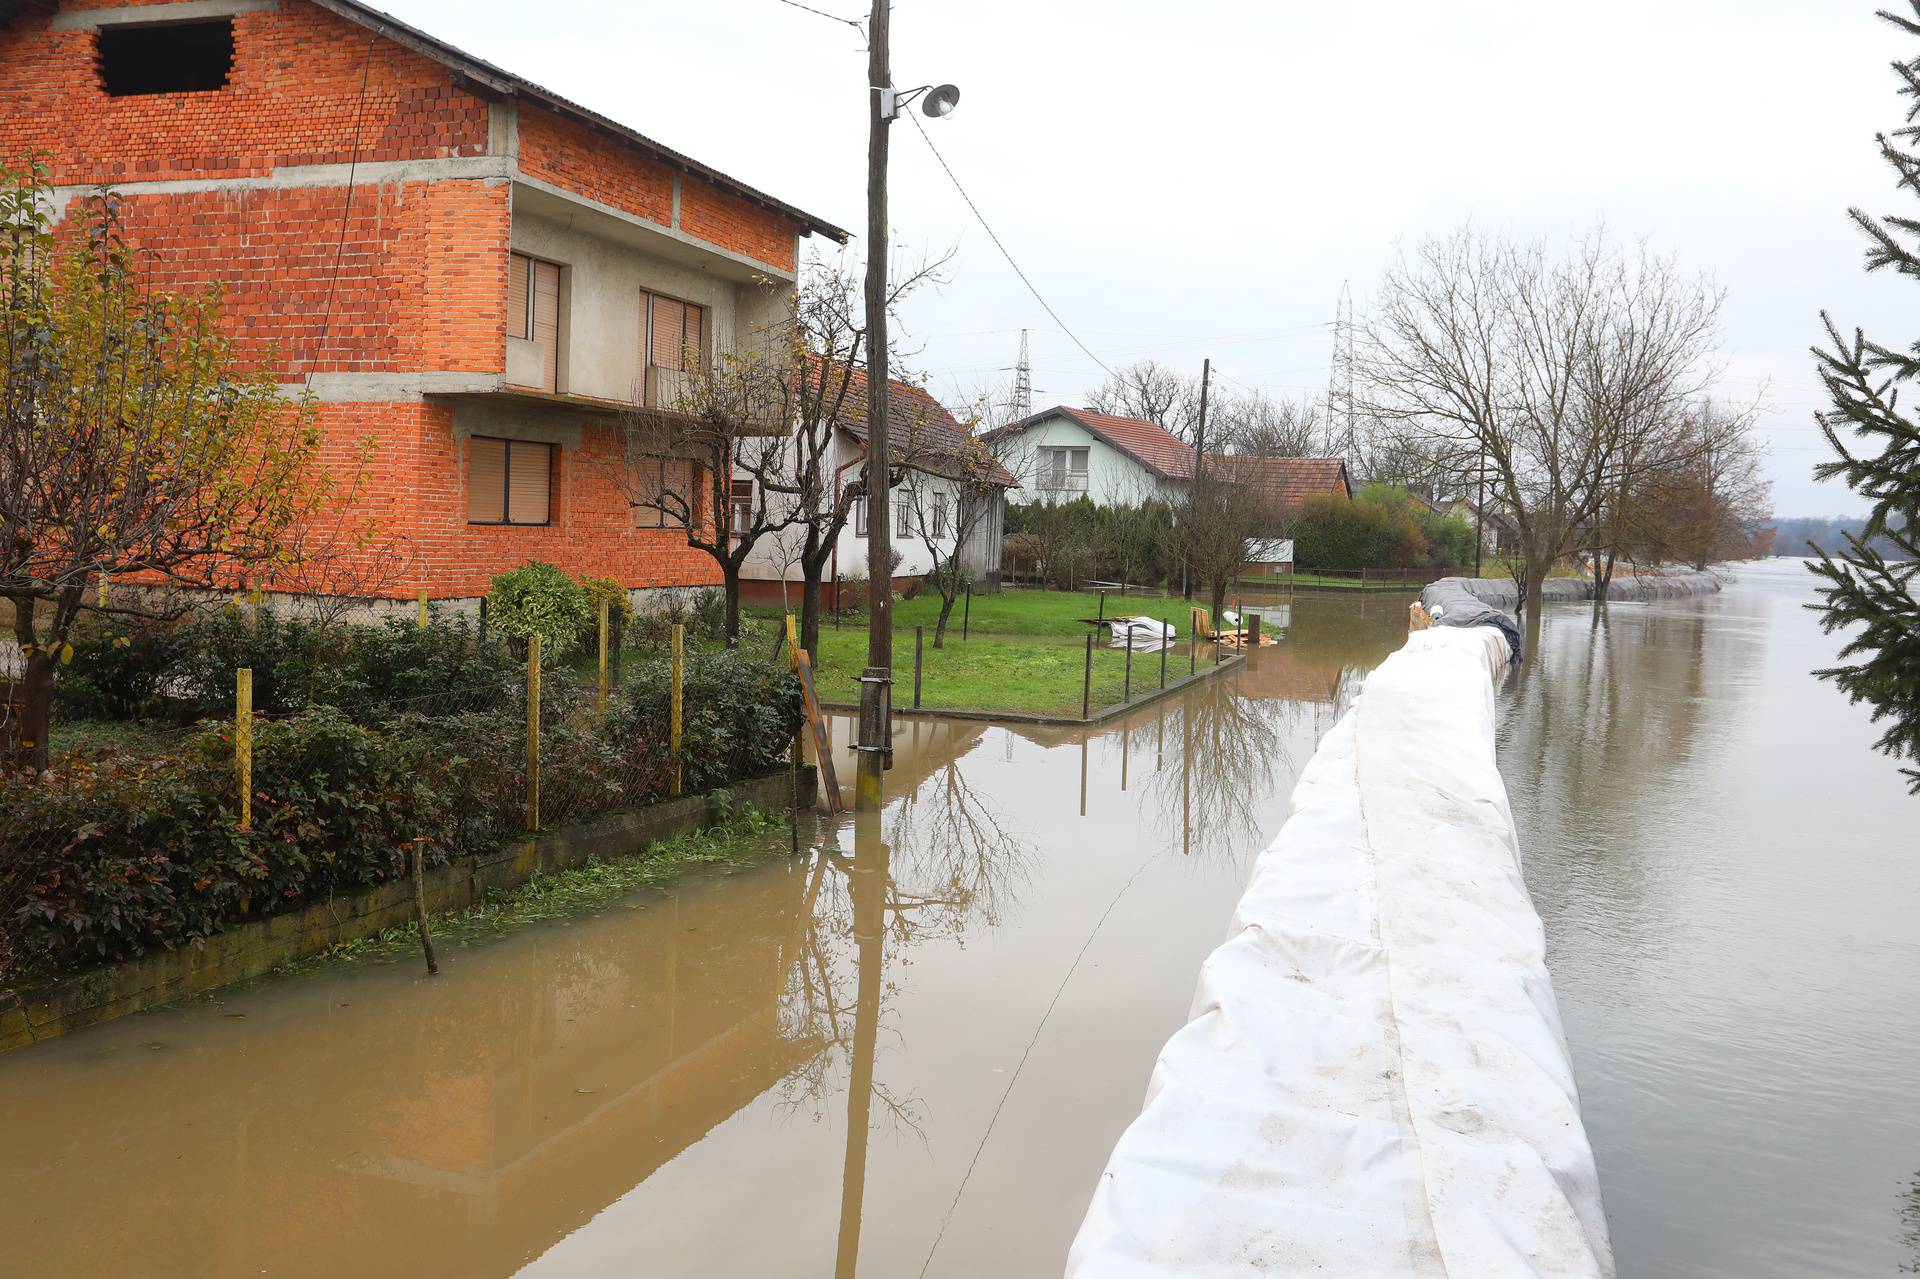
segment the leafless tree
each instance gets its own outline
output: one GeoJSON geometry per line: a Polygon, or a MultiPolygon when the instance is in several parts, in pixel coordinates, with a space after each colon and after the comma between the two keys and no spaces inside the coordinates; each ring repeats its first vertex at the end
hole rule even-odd
{"type": "Polygon", "coordinates": [[[1209,407],[1209,443],[1225,451],[1254,456],[1277,457],[1310,457],[1324,444],[1322,407],[1312,399],[1273,398],[1257,390],[1223,397],[1209,407]]]}
{"type": "Polygon", "coordinates": [[[1148,358],[1112,372],[1104,384],[1088,397],[1088,406],[1095,411],[1152,422],[1192,445],[1199,421],[1199,379],[1148,358]]]}
{"type": "Polygon", "coordinates": [[[1209,590],[1211,613],[1217,627],[1227,594],[1248,559],[1249,543],[1256,537],[1271,535],[1279,529],[1285,513],[1274,510],[1263,496],[1258,486],[1233,482],[1229,476],[1207,474],[1195,480],[1175,508],[1175,526],[1182,553],[1195,581],[1209,590]]]}
{"type": "MultiPolygon", "coordinates": [[[[1626,459],[1710,384],[1722,293],[1643,247],[1625,252],[1596,230],[1556,257],[1542,242],[1512,243],[1465,230],[1422,242],[1385,275],[1375,314],[1362,327],[1361,356],[1370,416],[1442,471],[1465,478],[1485,464],[1490,504],[1505,510],[1518,531],[1523,555],[1515,570],[1524,609],[1555,560],[1587,539],[1617,484],[1626,459]]],[[[1530,628],[1538,624],[1538,609],[1528,608],[1530,628]]]]}

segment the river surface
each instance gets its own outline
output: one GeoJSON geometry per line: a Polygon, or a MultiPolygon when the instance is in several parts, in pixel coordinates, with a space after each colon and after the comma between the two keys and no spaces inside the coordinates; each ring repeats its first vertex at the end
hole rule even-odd
{"type": "MultiPolygon", "coordinates": [[[[398,960],[281,976],[0,1057],[0,1274],[184,1276],[1056,1276],[1112,1143],[1138,1110],[1156,1050],[1186,1016],[1200,959],[1218,942],[1255,856],[1280,827],[1295,777],[1359,678],[1402,640],[1404,598],[1303,597],[1267,618],[1285,640],[1222,678],[1092,731],[901,720],[885,814],[819,824],[807,854],[472,946],[445,948],[438,980],[398,960]]],[[[1920,1209],[1903,1197],[1920,1166],[1913,1079],[1920,972],[1920,802],[1907,799],[1859,710],[1805,673],[1833,652],[1803,609],[1803,570],[1767,566],[1710,600],[1549,611],[1540,657],[1502,690],[1502,754],[1600,1166],[1622,1275],[1889,1275],[1915,1255],[1920,1209]]]]}

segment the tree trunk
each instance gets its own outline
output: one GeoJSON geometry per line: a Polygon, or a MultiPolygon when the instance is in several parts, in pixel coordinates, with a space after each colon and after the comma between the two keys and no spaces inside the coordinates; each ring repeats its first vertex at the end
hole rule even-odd
{"type": "Polygon", "coordinates": [[[955,607],[958,596],[958,591],[942,591],[942,605],[938,616],[933,644],[934,649],[943,649],[943,643],[950,616],[955,607]]]}
{"type": "Polygon", "coordinates": [[[46,767],[54,673],[52,652],[42,652],[37,641],[36,616],[38,601],[30,596],[9,596],[13,608],[15,638],[23,657],[22,679],[13,692],[21,700],[23,712],[11,735],[17,743],[13,760],[15,766],[39,771],[46,767]]]}
{"type": "Polygon", "coordinates": [[[801,592],[800,643],[810,656],[817,659],[821,625],[823,586],[821,565],[803,565],[803,579],[801,592]]]}
{"type": "Polygon", "coordinates": [[[36,648],[25,659],[23,677],[19,686],[23,707],[17,735],[18,746],[15,761],[18,766],[35,771],[44,770],[48,762],[47,740],[49,736],[55,664],[51,653],[36,648]]]}
{"type": "Polygon", "coordinates": [[[1210,583],[1211,597],[1211,624],[1217,633],[1223,626],[1222,614],[1224,610],[1227,586],[1227,581],[1224,575],[1216,578],[1210,583]]]}
{"type": "Polygon", "coordinates": [[[1596,552],[1594,559],[1594,603],[1606,603],[1616,561],[1615,552],[1609,551],[1603,555],[1596,552]]]}
{"type": "Polygon", "coordinates": [[[1527,580],[1523,585],[1522,603],[1526,652],[1529,659],[1537,652],[1542,623],[1542,589],[1554,562],[1552,554],[1544,554],[1529,546],[1525,554],[1527,580]]]}
{"type": "Polygon", "coordinates": [[[725,606],[725,621],[724,626],[725,642],[727,649],[738,649],[740,637],[740,613],[741,575],[739,565],[730,563],[723,567],[725,606]]]}

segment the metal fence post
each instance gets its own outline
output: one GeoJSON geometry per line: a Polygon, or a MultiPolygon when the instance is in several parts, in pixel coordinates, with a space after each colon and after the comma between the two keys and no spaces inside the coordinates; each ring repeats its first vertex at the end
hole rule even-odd
{"type": "Polygon", "coordinates": [[[965,600],[963,608],[963,622],[962,635],[963,643],[968,637],[970,618],[970,610],[972,591],[971,581],[967,581],[965,592],[965,600]]]}
{"type": "Polygon", "coordinates": [[[1123,702],[1131,702],[1131,671],[1133,650],[1132,631],[1129,627],[1127,633],[1127,643],[1125,661],[1125,671],[1123,691],[1123,702]]]}
{"type": "Polygon", "coordinates": [[[1161,652],[1159,686],[1163,691],[1166,686],[1167,654],[1171,642],[1169,638],[1163,638],[1161,652]]]}
{"type": "Polygon", "coordinates": [[[488,604],[487,597],[483,596],[479,599],[478,610],[477,635],[477,646],[484,648],[487,642],[488,620],[488,604]]]}
{"type": "Polygon", "coordinates": [[[921,708],[922,694],[922,676],[924,641],[924,626],[916,626],[914,667],[913,708],[917,710],[921,708]]]}
{"type": "Polygon", "coordinates": [[[418,594],[416,620],[418,629],[423,630],[427,629],[429,625],[429,617],[428,598],[426,589],[422,588],[418,594]]]}
{"type": "Polygon", "coordinates": [[[529,833],[538,831],[540,823],[541,696],[541,637],[535,633],[529,637],[527,681],[528,708],[527,713],[527,763],[528,781],[526,805],[526,828],[529,833]]]}
{"type": "Polygon", "coordinates": [[[237,789],[239,798],[239,829],[246,832],[251,829],[253,719],[251,667],[236,668],[235,756],[237,789]]]}
{"type": "Polygon", "coordinates": [[[1090,631],[1086,638],[1085,647],[1085,663],[1083,681],[1083,720],[1089,718],[1090,712],[1090,696],[1093,655],[1093,636],[1090,631]]]}
{"type": "Polygon", "coordinates": [[[598,675],[597,710],[604,715],[608,700],[610,676],[610,602],[604,599],[600,602],[598,616],[598,675]]]}
{"type": "Polygon", "coordinates": [[[672,795],[679,796],[683,785],[682,741],[683,733],[684,643],[685,624],[675,623],[672,629],[671,652],[670,749],[673,765],[672,795]]]}

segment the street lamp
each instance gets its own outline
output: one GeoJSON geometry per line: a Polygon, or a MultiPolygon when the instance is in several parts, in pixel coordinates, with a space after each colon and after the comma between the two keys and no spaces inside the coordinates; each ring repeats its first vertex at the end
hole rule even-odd
{"type": "Polygon", "coordinates": [[[862,811],[879,811],[883,801],[883,773],[891,762],[892,621],[891,616],[891,520],[889,504],[887,285],[887,176],[890,123],[917,98],[924,114],[937,119],[952,114],[960,92],[951,83],[899,91],[890,84],[890,0],[874,0],[868,25],[870,108],[867,265],[864,294],[867,335],[868,516],[868,575],[869,609],[867,667],[862,671],[856,757],[855,808],[862,811]]]}

